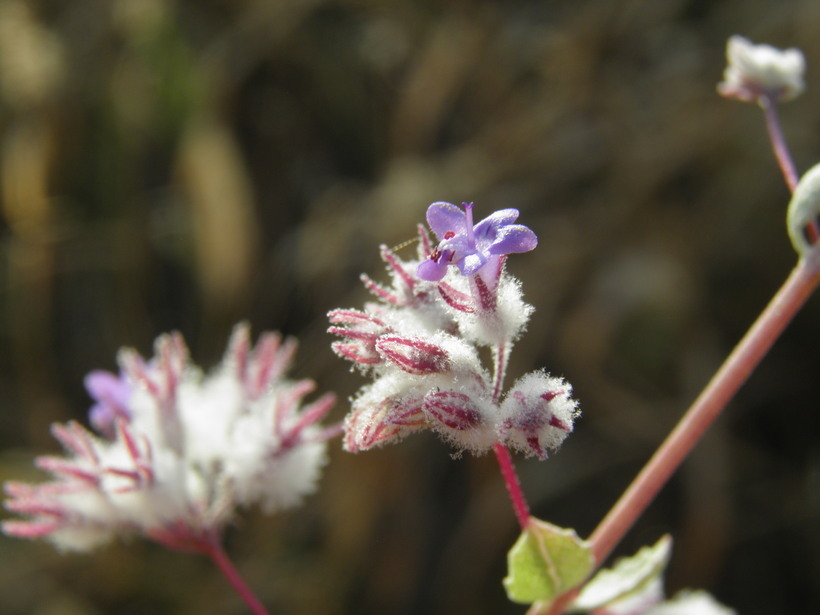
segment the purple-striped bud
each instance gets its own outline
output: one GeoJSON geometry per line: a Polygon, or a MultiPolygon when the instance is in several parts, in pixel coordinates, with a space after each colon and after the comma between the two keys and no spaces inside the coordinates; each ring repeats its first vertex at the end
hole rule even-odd
{"type": "Polygon", "coordinates": [[[424,397],[424,410],[427,415],[447,428],[461,431],[474,428],[481,423],[481,416],[475,404],[469,396],[462,393],[451,391],[435,391],[424,397]]]}
{"type": "MultiPolygon", "coordinates": [[[[392,395],[374,402],[372,394],[363,394],[354,404],[344,423],[344,448],[349,452],[358,452],[399,440],[410,433],[425,427],[425,418],[422,410],[423,402],[421,396],[392,395]]],[[[372,387],[368,393],[378,393],[372,387]]]]}
{"type": "Polygon", "coordinates": [[[442,298],[449,306],[458,311],[466,313],[472,313],[476,311],[474,300],[470,295],[461,292],[444,282],[439,282],[437,288],[442,298]]]}
{"type": "Polygon", "coordinates": [[[424,412],[431,427],[460,449],[479,453],[486,452],[497,439],[494,420],[496,412],[494,404],[478,391],[469,393],[447,390],[436,390],[427,394],[424,399],[424,412]]]}
{"type": "Polygon", "coordinates": [[[329,320],[333,326],[328,328],[329,333],[346,338],[346,340],[332,343],[332,348],[338,355],[361,365],[372,366],[382,362],[382,358],[376,347],[376,342],[381,335],[390,331],[389,327],[380,319],[370,314],[352,309],[337,309],[328,313],[329,320]]]}
{"type": "Polygon", "coordinates": [[[418,338],[403,337],[395,335],[386,335],[380,337],[376,342],[375,347],[377,351],[385,360],[389,361],[407,373],[415,375],[425,375],[446,372],[450,366],[449,354],[441,347],[418,338]]]}

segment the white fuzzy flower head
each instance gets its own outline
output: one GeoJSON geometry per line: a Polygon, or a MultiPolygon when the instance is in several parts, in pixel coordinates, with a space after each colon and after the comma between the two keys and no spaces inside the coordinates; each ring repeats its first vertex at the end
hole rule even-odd
{"type": "Polygon", "coordinates": [[[67,457],[39,457],[36,464],[56,477],[52,482],[36,485],[6,482],[6,508],[29,519],[5,521],[1,529],[10,536],[47,538],[62,549],[88,550],[121,534],[138,533],[175,549],[198,550],[230,521],[237,507],[258,504],[267,512],[294,506],[314,490],[325,460],[325,441],[339,431],[318,426],[335,401],[330,393],[303,407],[302,399],[315,388],[311,381],[290,381],[284,377],[295,350],[295,342],[273,333],[264,334],[253,349],[247,325],[236,326],[223,363],[207,377],[191,362],[180,334],[163,335],[156,342],[156,356],[147,362],[131,349],[120,352],[121,375],[93,371],[85,382],[96,403],[89,415],[98,435],[74,422],[54,425],[51,432],[67,451],[67,457]]]}
{"type": "Polygon", "coordinates": [[[764,106],[773,102],[783,102],[793,99],[801,93],[805,87],[803,78],[805,62],[802,52],[794,48],[782,50],[766,44],[755,44],[743,37],[735,35],[728,40],[726,53],[728,62],[723,81],[718,85],[718,90],[721,95],[747,102],[756,102],[764,106]]]}

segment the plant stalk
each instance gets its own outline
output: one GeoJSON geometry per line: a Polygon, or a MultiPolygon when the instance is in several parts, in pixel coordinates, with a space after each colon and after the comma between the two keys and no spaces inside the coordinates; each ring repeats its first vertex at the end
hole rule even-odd
{"type": "Polygon", "coordinates": [[[797,171],[785,141],[780,122],[778,110],[777,101],[769,97],[762,97],[760,101],[760,105],[763,109],[767,128],[770,141],[780,168],[784,176],[786,182],[791,192],[793,193],[797,185],[799,178],[797,171]]]}
{"type": "Polygon", "coordinates": [[[247,605],[253,615],[269,615],[269,613],[240,575],[238,571],[225,552],[219,539],[215,537],[207,541],[203,548],[204,554],[208,556],[215,564],[237,593],[247,605]]]}
{"type": "Polygon", "coordinates": [[[820,273],[805,259],[801,259],[780,289],[681,420],[589,538],[597,565],[603,562],[657,494],[765,355],[820,282],[820,273]]]}
{"type": "Polygon", "coordinates": [[[525,531],[529,527],[530,514],[528,505],[522,489],[508,449],[500,442],[494,443],[494,449],[515,513],[517,520],[522,531],[525,531]]]}

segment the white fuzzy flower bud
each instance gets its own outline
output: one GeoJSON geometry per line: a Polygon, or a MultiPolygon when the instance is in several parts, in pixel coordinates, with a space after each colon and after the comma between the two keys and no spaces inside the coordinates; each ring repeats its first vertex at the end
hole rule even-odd
{"type": "Polygon", "coordinates": [[[721,95],[747,102],[757,102],[764,105],[771,101],[785,102],[798,96],[804,89],[803,73],[806,66],[802,52],[796,49],[781,50],[766,44],[755,44],[743,37],[735,35],[728,40],[726,53],[728,65],[724,73],[724,80],[718,86],[718,90],[721,95]]]}
{"type": "Polygon", "coordinates": [[[510,390],[500,408],[501,412],[499,434],[501,441],[529,455],[534,455],[542,459],[547,458],[547,450],[556,450],[572,430],[574,420],[579,414],[577,403],[571,396],[572,386],[560,378],[552,377],[543,372],[532,372],[519,379],[510,390]]]}

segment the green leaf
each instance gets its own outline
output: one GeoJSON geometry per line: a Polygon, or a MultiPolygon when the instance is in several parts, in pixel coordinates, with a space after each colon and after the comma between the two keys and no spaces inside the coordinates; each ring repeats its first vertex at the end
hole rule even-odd
{"type": "Polygon", "coordinates": [[[537,601],[549,604],[557,597],[581,583],[592,571],[594,562],[589,543],[580,539],[574,530],[562,528],[536,519],[531,519],[529,526],[521,535],[508,554],[508,574],[503,583],[510,601],[529,605],[537,601]]]}
{"type": "Polygon", "coordinates": [[[672,541],[670,535],[664,535],[654,546],[641,548],[634,556],[618,560],[612,568],[602,570],[586,584],[572,606],[572,612],[587,612],[650,593],[654,591],[660,591],[662,597],[661,578],[670,557],[672,541]]]}
{"type": "Polygon", "coordinates": [[[788,231],[793,244],[798,253],[802,257],[813,252],[816,256],[817,251],[812,249],[817,245],[816,237],[812,236],[811,228],[820,222],[820,164],[817,164],[802,176],[794,192],[788,209],[787,220],[788,231]]]}

